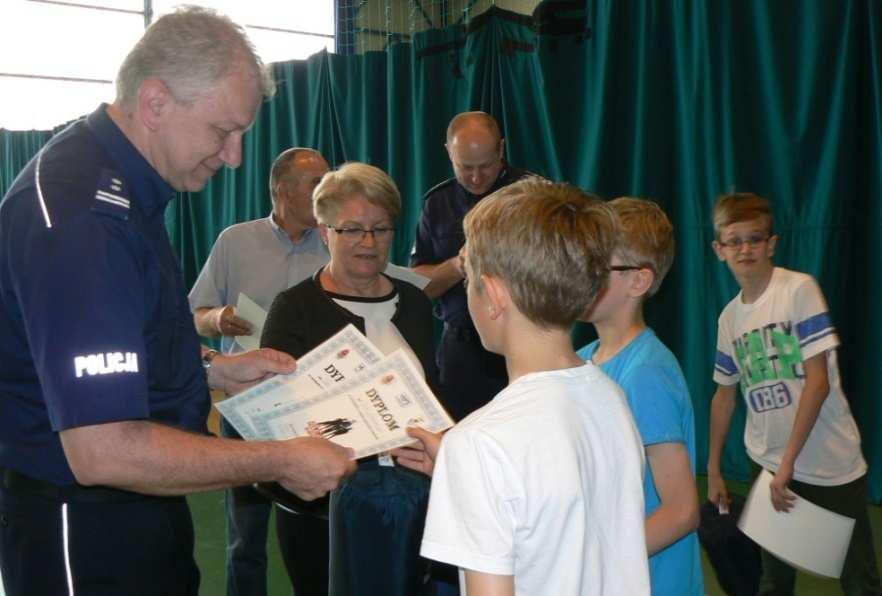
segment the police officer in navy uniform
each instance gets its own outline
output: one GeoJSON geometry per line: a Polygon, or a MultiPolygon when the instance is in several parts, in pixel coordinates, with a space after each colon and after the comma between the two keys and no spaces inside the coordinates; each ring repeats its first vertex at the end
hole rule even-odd
{"type": "Polygon", "coordinates": [[[483,197],[528,175],[526,171],[512,167],[504,162],[504,142],[496,119],[483,112],[465,112],[454,117],[447,128],[446,147],[455,176],[431,189],[426,195],[410,263],[415,271],[432,279],[424,291],[432,298],[437,298],[436,315],[444,321],[443,335],[436,355],[445,406],[453,417],[458,420],[485,404],[508,384],[504,359],[483,349],[467,309],[462,258],[460,252],[464,244],[463,217],[483,197]]]}
{"type": "Polygon", "coordinates": [[[53,138],[23,170],[0,205],[0,440],[0,565],[7,595],[197,595],[200,576],[193,557],[193,528],[184,493],[276,480],[303,498],[316,498],[338,485],[342,477],[354,470],[350,451],[319,438],[254,443],[210,437],[206,430],[210,386],[234,393],[274,373],[293,371],[293,359],[268,349],[231,356],[208,352],[202,362],[179,266],[164,227],[164,210],[175,191],[200,191],[219,168],[240,165],[242,136],[253,121],[263,95],[271,93],[272,81],[240,27],[212,11],[191,6],[157,20],[123,61],[117,80],[117,98],[53,138]]]}

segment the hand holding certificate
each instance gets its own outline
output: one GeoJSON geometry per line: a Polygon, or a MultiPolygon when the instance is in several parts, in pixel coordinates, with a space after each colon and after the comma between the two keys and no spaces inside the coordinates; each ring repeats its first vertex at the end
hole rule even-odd
{"type": "Polygon", "coordinates": [[[315,396],[361,371],[367,367],[382,360],[383,354],[352,325],[348,326],[318,346],[299,360],[294,373],[271,378],[247,391],[216,404],[219,411],[230,422],[243,438],[251,440],[261,439],[268,440],[276,437],[258,435],[254,428],[255,421],[274,409],[315,396]]]}
{"type": "Polygon", "coordinates": [[[239,395],[217,404],[219,410],[245,438],[282,440],[302,436],[324,437],[354,450],[358,459],[414,442],[404,431],[407,426],[419,426],[435,432],[449,428],[453,423],[408,357],[400,349],[385,357],[351,324],[302,358],[294,374],[271,379],[239,395]]]}
{"type": "Polygon", "coordinates": [[[855,520],[820,507],[795,495],[792,509],[786,513],[774,510],[770,497],[770,484],[773,476],[764,469],[757,478],[751,490],[743,513],[737,526],[748,536],[769,552],[792,566],[828,577],[836,578],[840,577],[850,543],[855,520]],[[806,540],[806,532],[824,539],[821,540],[806,540]]]}
{"type": "Polygon", "coordinates": [[[444,434],[432,432],[420,427],[408,427],[407,434],[416,441],[412,444],[397,448],[391,451],[390,455],[396,458],[398,464],[429,476],[433,475],[435,462],[444,434]]]}
{"type": "Polygon", "coordinates": [[[298,436],[315,436],[327,438],[354,450],[357,458],[383,452],[413,442],[404,429],[408,426],[420,426],[436,432],[451,427],[453,422],[437,401],[420,374],[402,351],[398,350],[353,379],[315,397],[276,409],[259,418],[256,425],[259,434],[278,439],[292,438],[298,436]]]}

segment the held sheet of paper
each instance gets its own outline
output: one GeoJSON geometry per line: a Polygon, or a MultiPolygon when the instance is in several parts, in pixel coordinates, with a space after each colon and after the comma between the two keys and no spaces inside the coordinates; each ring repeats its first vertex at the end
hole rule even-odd
{"type": "Polygon", "coordinates": [[[435,432],[449,428],[453,423],[408,357],[400,349],[386,357],[353,326],[349,325],[299,360],[297,369],[293,374],[274,377],[238,395],[218,403],[218,409],[245,439],[286,439],[301,436],[323,437],[353,449],[358,459],[413,442],[405,433],[405,426],[419,426],[435,432]]]}
{"type": "Polygon", "coordinates": [[[774,476],[764,469],[757,478],[750,492],[738,525],[739,529],[773,555],[793,566],[831,578],[840,578],[851,540],[855,520],[820,507],[798,496],[792,509],[786,513],[776,511],[771,504],[770,484],[774,476]],[[807,538],[814,535],[815,539],[807,538]]]}
{"type": "Polygon", "coordinates": [[[267,315],[267,311],[262,308],[248,296],[240,292],[238,298],[235,314],[252,325],[252,331],[250,335],[236,336],[236,341],[244,351],[259,349],[260,345],[260,340],[267,315]]]}

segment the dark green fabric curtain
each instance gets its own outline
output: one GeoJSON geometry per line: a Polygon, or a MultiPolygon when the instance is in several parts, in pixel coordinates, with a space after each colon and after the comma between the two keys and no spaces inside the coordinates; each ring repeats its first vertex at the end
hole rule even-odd
{"type": "MultiPolygon", "coordinates": [[[[696,414],[699,472],[705,465],[717,315],[738,290],[730,274],[710,250],[712,205],[719,192],[749,189],[772,198],[780,238],[777,263],[816,275],[824,289],[843,343],[839,356],[843,382],[863,433],[873,501],[882,501],[882,412],[877,395],[879,339],[882,334],[882,206],[880,180],[882,169],[882,9],[878,2],[728,1],[679,0],[656,2],[592,0],[556,14],[550,2],[537,21],[496,9],[460,26],[416,35],[412,44],[394,44],[386,52],[355,56],[317,55],[307,60],[274,65],[280,91],[264,105],[245,143],[243,166],[217,176],[203,192],[174,201],[167,215],[170,235],[180,253],[187,282],[193,282],[219,231],[232,223],[263,216],[271,210],[266,188],[270,163],[279,150],[298,145],[319,148],[334,166],[348,160],[364,160],[386,169],[400,185],[405,205],[392,255],[395,262],[406,263],[425,190],[451,174],[443,145],[446,123],[459,110],[482,109],[493,113],[503,126],[510,162],[554,179],[568,181],[607,197],[627,194],[654,198],[668,211],[677,229],[678,258],[659,295],[648,303],[648,320],[679,357],[691,389],[696,414]]],[[[23,135],[3,133],[0,192],[38,143],[23,135]]],[[[730,477],[748,477],[742,443],[743,406],[739,408],[723,462],[730,477]]]]}
{"type": "Polygon", "coordinates": [[[63,123],[48,131],[35,130],[25,131],[11,131],[0,127],[0,201],[20,171],[39,150],[53,135],[67,127],[71,122],[63,123]]]}
{"type": "Polygon", "coordinates": [[[52,136],[53,131],[11,131],[4,129],[0,129],[0,197],[4,194],[20,171],[37,152],[52,136]]]}

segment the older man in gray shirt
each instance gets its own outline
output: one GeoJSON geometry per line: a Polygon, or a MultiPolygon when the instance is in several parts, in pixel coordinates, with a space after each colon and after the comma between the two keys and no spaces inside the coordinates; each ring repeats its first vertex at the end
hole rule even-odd
{"type": "Polygon", "coordinates": [[[274,211],[267,217],[230,226],[220,234],[189,296],[197,331],[204,337],[221,337],[221,349],[226,353],[241,350],[235,343],[235,336],[252,334],[250,324],[236,315],[235,305],[241,292],[267,310],[278,293],[302,281],[328,262],[328,253],[317,231],[311,203],[312,191],[329,168],[321,154],[311,149],[293,148],[282,152],[273,164],[270,177],[270,189],[274,211]]]}
{"type": "MultiPolygon", "coordinates": [[[[190,306],[198,332],[205,337],[221,337],[221,349],[226,353],[241,351],[235,337],[252,334],[251,324],[236,315],[235,305],[241,292],[267,310],[278,293],[302,281],[328,262],[329,256],[317,230],[311,202],[312,191],[330,167],[321,154],[312,149],[292,148],[281,153],[272,166],[269,183],[273,209],[268,217],[229,226],[220,234],[189,296],[190,306]]],[[[266,543],[271,504],[249,486],[226,491],[227,523],[227,592],[229,596],[266,596],[266,543]]],[[[296,521],[303,526],[297,533],[303,537],[302,557],[295,561],[286,561],[286,566],[293,571],[291,579],[297,596],[327,592],[327,521],[307,516],[297,516],[296,521]]],[[[222,435],[239,436],[222,420],[222,435]]]]}

